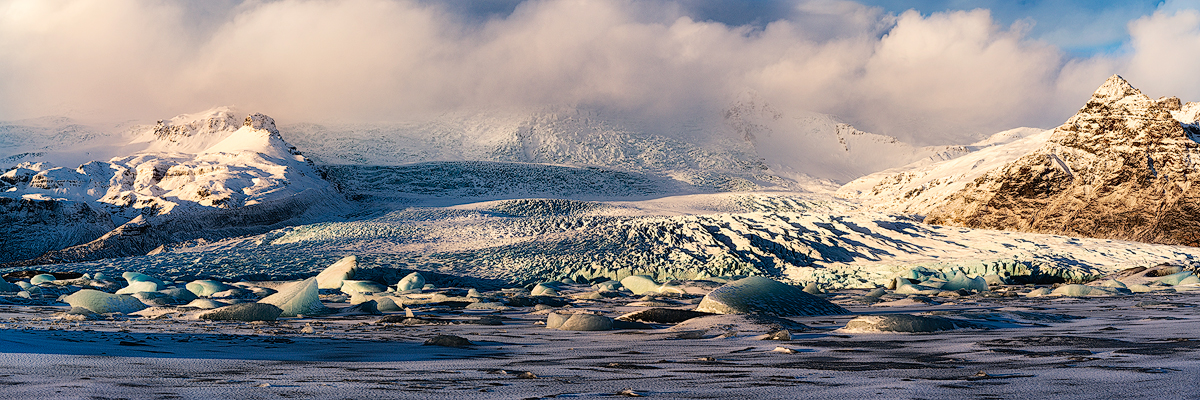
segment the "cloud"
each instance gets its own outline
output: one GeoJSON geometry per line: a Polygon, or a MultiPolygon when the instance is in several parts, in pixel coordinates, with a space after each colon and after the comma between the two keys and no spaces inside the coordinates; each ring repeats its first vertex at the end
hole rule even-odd
{"type": "Polygon", "coordinates": [[[880,8],[839,0],[753,2],[593,0],[498,0],[464,8],[460,3],[429,0],[294,0],[229,2],[129,0],[51,2],[15,0],[0,3],[0,120],[56,114],[118,118],[161,118],[221,104],[269,113],[282,121],[360,121],[397,120],[462,109],[577,104],[603,107],[641,118],[686,118],[693,112],[721,107],[740,93],[755,91],[784,110],[830,112],[864,129],[924,144],[964,142],[995,131],[1023,125],[1051,126],[1064,120],[1113,69],[1129,68],[1129,77],[1145,75],[1145,87],[1167,89],[1170,81],[1192,93],[1200,91],[1200,80],[1186,75],[1186,64],[1155,77],[1172,46],[1194,49],[1198,23],[1193,11],[1162,11],[1131,24],[1133,55],[1073,59],[1055,46],[1028,37],[1029,24],[999,25],[987,10],[891,14],[880,8]],[[743,5],[722,15],[722,5],[743,5]]]}

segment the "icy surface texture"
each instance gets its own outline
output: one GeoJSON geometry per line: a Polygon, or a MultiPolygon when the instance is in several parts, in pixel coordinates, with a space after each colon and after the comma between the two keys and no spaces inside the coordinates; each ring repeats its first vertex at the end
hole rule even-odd
{"type": "Polygon", "coordinates": [[[804,316],[849,314],[850,312],[839,306],[805,292],[799,288],[764,277],[748,277],[717,288],[703,298],[696,311],[724,314],[764,314],[778,316],[804,316]]]}
{"type": "Polygon", "coordinates": [[[85,308],[93,312],[102,314],[107,313],[129,313],[145,309],[146,305],[141,301],[133,296],[117,294],[112,294],[90,289],[83,289],[62,299],[73,307],[80,307],[85,308]]]}

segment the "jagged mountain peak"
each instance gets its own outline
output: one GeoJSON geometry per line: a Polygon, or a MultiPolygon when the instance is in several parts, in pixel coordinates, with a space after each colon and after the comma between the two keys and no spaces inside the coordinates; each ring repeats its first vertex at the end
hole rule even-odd
{"type": "Polygon", "coordinates": [[[1132,86],[1129,82],[1119,75],[1115,74],[1105,81],[1093,94],[1090,102],[1110,103],[1118,101],[1127,97],[1135,96],[1139,96],[1145,100],[1151,100],[1139,90],[1132,86]]]}

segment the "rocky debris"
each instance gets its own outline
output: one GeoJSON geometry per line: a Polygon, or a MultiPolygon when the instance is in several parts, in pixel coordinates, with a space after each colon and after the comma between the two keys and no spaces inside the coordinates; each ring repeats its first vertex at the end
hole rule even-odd
{"type": "Polygon", "coordinates": [[[1195,170],[1194,155],[1200,154],[1200,134],[1194,114],[1200,103],[1181,104],[1176,98],[1151,99],[1115,74],[1099,88],[1079,112],[1057,128],[1042,147],[971,182],[928,213],[925,222],[931,224],[1009,230],[1168,244],[1200,245],[1200,184],[1193,191],[1192,182],[1200,179],[1195,170]]]}
{"type": "Polygon", "coordinates": [[[719,314],[762,314],[778,316],[805,316],[850,314],[849,311],[826,300],[812,295],[799,288],[763,277],[753,276],[729,283],[714,290],[704,297],[696,309],[698,311],[719,314]]]}

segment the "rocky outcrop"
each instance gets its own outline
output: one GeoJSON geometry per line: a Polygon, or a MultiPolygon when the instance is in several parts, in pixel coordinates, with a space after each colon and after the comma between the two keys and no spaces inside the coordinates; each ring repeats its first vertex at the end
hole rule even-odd
{"type": "Polygon", "coordinates": [[[1200,186],[1191,187],[1200,177],[1197,164],[1200,159],[1200,132],[1195,119],[1200,103],[1183,104],[1175,97],[1151,99],[1115,74],[1105,82],[1078,113],[1054,130],[1047,142],[1035,151],[979,177],[949,197],[926,216],[926,223],[1172,244],[1200,245],[1200,186]]]}

